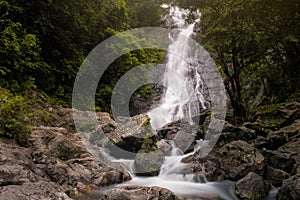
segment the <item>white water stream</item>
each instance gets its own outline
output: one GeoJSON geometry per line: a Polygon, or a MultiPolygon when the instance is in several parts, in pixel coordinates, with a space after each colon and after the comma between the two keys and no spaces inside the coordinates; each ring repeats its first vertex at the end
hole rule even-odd
{"type": "Polygon", "coordinates": [[[185,119],[192,123],[192,118],[193,114],[197,114],[201,108],[206,108],[209,104],[204,97],[204,85],[201,77],[197,70],[199,66],[198,59],[198,52],[190,46],[189,40],[192,35],[194,35],[194,28],[196,24],[200,22],[200,15],[199,11],[194,12],[176,7],[169,7],[169,13],[165,18],[169,27],[175,27],[174,33],[169,36],[171,43],[169,46],[167,57],[168,62],[167,62],[163,80],[166,91],[163,97],[160,105],[149,112],[148,115],[151,119],[151,126],[156,130],[163,127],[166,124],[173,121],[181,119],[185,119]],[[189,24],[185,21],[192,16],[195,18],[193,23],[189,24]]]}

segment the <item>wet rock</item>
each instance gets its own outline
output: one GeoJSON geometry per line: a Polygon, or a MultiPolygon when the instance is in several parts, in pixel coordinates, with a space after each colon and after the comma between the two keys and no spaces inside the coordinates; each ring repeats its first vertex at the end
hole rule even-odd
{"type": "Polygon", "coordinates": [[[269,184],[264,181],[262,177],[256,174],[257,173],[249,172],[245,177],[241,179],[236,182],[235,191],[236,195],[243,199],[252,200],[263,200],[268,194],[271,188],[269,184]]]}
{"type": "Polygon", "coordinates": [[[299,200],[300,194],[300,177],[296,175],[291,177],[290,178],[283,181],[283,185],[279,190],[277,195],[277,199],[280,200],[299,200]]]}
{"type": "Polygon", "coordinates": [[[104,116],[108,114],[102,113],[98,118],[100,125],[100,129],[104,132],[106,139],[110,139],[111,143],[107,140],[103,140],[103,137],[96,138],[95,133],[90,135],[90,142],[92,137],[93,143],[106,148],[110,150],[110,154],[115,157],[119,158],[120,155],[119,150],[114,147],[115,145],[123,150],[134,153],[136,153],[141,150],[145,140],[151,140],[154,148],[154,145],[158,139],[155,134],[150,125],[150,120],[148,116],[144,114],[132,117],[133,118],[120,117],[117,119],[119,123],[116,122],[108,116],[104,116]]]}
{"type": "Polygon", "coordinates": [[[206,130],[209,124],[211,111],[208,108],[207,110],[203,110],[200,114],[193,117],[192,119],[196,124],[191,126],[189,122],[183,121],[178,120],[167,124],[156,132],[161,139],[173,140],[178,132],[178,131],[182,131],[188,133],[194,133],[192,134],[197,140],[201,139],[204,139],[205,134],[205,130],[206,130]]]}
{"type": "Polygon", "coordinates": [[[172,148],[171,141],[163,139],[159,141],[158,142],[158,149],[165,155],[170,156],[171,154],[172,148]]]}
{"type": "Polygon", "coordinates": [[[255,172],[261,175],[263,174],[265,166],[265,158],[254,146],[247,143],[243,141],[234,141],[220,148],[217,152],[217,157],[219,158],[218,162],[219,162],[220,169],[224,171],[227,177],[232,180],[237,180],[245,175],[249,172],[255,172]]]}
{"type": "Polygon", "coordinates": [[[181,150],[182,152],[187,153],[192,152],[194,149],[195,143],[196,145],[195,137],[189,132],[182,131],[178,131],[174,139],[174,143],[176,147],[177,148],[181,150]]]}
{"type": "Polygon", "coordinates": [[[191,171],[195,174],[194,179],[197,182],[206,183],[204,182],[211,181],[222,181],[226,179],[225,172],[219,168],[218,164],[209,160],[208,160],[202,164],[196,164],[192,165],[187,169],[191,169],[191,171]]]}
{"type": "Polygon", "coordinates": [[[176,134],[180,128],[180,123],[179,121],[175,121],[175,122],[170,123],[166,125],[162,128],[157,131],[158,136],[162,139],[171,140],[173,140],[175,138],[176,134]]]}
{"type": "MultiPolygon", "coordinates": [[[[151,84],[147,85],[150,86],[151,90],[148,89],[148,93],[146,94],[141,95],[138,89],[134,94],[133,92],[132,98],[131,96],[129,110],[131,116],[136,115],[143,114],[141,113],[146,113],[154,107],[160,104],[161,97],[164,92],[164,87],[160,85],[151,83],[151,84]]],[[[160,75],[164,74],[163,70],[160,75]]]]}
{"type": "Polygon", "coordinates": [[[115,200],[119,199],[126,200],[134,200],[151,199],[156,200],[154,199],[161,200],[173,200],[177,199],[175,195],[170,191],[166,189],[157,187],[150,187],[130,186],[126,186],[124,187],[116,188],[108,191],[101,200],[115,200]]]}
{"type": "Polygon", "coordinates": [[[156,176],[159,174],[161,166],[163,163],[165,159],[164,155],[162,152],[158,151],[153,151],[155,152],[149,152],[145,153],[143,152],[139,152],[136,156],[134,163],[136,174],[136,175],[143,176],[156,176]]]}
{"type": "Polygon", "coordinates": [[[183,158],[181,162],[182,162],[188,165],[185,168],[186,174],[191,173],[195,174],[194,180],[197,182],[201,182],[203,183],[209,181],[221,181],[226,179],[224,171],[220,169],[219,163],[219,159],[216,155],[216,151],[214,150],[213,150],[204,158],[199,157],[199,153],[197,152],[190,156],[183,158]]]}
{"type": "Polygon", "coordinates": [[[273,185],[277,187],[282,185],[282,181],[288,178],[290,175],[286,172],[282,170],[278,169],[268,166],[267,166],[265,175],[264,176],[268,181],[269,179],[272,184],[273,185]]]}
{"type": "Polygon", "coordinates": [[[300,178],[300,164],[298,164],[295,170],[295,175],[299,176],[300,178]]]}
{"type": "Polygon", "coordinates": [[[166,125],[162,128],[157,131],[157,134],[161,141],[162,140],[173,140],[177,148],[181,150],[184,153],[188,153],[193,151],[196,144],[197,144],[196,140],[199,140],[204,138],[205,134],[205,128],[201,125],[191,125],[187,122],[185,121],[179,122],[181,121],[176,121],[166,125]]]}

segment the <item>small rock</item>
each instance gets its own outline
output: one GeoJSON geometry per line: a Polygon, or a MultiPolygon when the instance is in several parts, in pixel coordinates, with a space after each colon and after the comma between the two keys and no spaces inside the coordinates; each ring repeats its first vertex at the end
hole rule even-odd
{"type": "Polygon", "coordinates": [[[130,186],[126,186],[124,187],[116,188],[108,191],[101,199],[102,200],[130,200],[144,200],[148,199],[167,200],[175,200],[176,196],[169,190],[163,188],[155,187],[150,187],[130,186]]]}

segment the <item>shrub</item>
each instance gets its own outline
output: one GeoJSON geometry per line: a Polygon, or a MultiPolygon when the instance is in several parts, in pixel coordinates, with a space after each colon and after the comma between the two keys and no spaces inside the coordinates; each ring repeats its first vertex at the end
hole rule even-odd
{"type": "Polygon", "coordinates": [[[8,90],[0,87],[0,136],[14,139],[22,146],[28,146],[28,138],[31,132],[30,122],[30,114],[26,99],[23,97],[18,95],[14,95],[8,90]]]}

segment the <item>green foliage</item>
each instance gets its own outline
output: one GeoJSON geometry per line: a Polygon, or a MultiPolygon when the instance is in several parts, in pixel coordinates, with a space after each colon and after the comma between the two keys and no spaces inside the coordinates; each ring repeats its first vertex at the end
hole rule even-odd
{"type": "Polygon", "coordinates": [[[160,26],[161,24],[160,20],[161,16],[160,15],[162,11],[160,6],[162,3],[166,3],[166,1],[160,0],[151,0],[147,1],[133,0],[126,0],[128,8],[129,12],[128,10],[130,24],[132,28],[139,27],[153,27],[160,26]]]}
{"type": "Polygon", "coordinates": [[[15,91],[20,91],[35,88],[35,79],[40,76],[44,76],[49,70],[48,65],[42,61],[40,54],[41,50],[38,38],[33,34],[28,33],[24,27],[20,22],[14,20],[13,16],[21,13],[21,8],[11,4],[6,1],[0,1],[0,8],[3,13],[6,13],[1,16],[0,25],[0,44],[1,42],[0,51],[0,57],[4,59],[0,59],[0,72],[1,76],[0,81],[1,86],[13,89],[15,91]]]}
{"type": "Polygon", "coordinates": [[[0,89],[0,137],[6,137],[15,139],[20,145],[24,146],[28,146],[28,138],[31,132],[30,121],[29,123],[30,117],[29,119],[30,111],[26,99],[18,95],[15,96],[9,92],[11,91],[1,88],[0,89]]]}
{"type": "Polygon", "coordinates": [[[30,80],[41,90],[61,101],[70,103],[73,84],[77,71],[85,57],[93,47],[117,31],[121,31],[129,27],[127,13],[126,3],[122,0],[115,1],[107,0],[84,1],[82,0],[58,1],[40,0],[42,1],[32,0],[26,1],[22,0],[16,1],[10,1],[0,0],[1,17],[0,22],[0,40],[1,44],[0,51],[0,70],[1,78],[0,82],[2,86],[11,88],[12,82],[19,87],[25,81],[30,80]]]}
{"type": "MultiPolygon", "coordinates": [[[[99,82],[100,84],[97,91],[96,98],[96,104],[100,107],[102,111],[110,112],[111,98],[112,93],[115,86],[118,81],[125,73],[134,68],[144,64],[153,63],[159,63],[163,62],[164,52],[154,48],[143,49],[142,46],[151,46],[151,44],[144,40],[139,39],[129,34],[120,39],[125,43],[110,47],[112,52],[119,52],[124,49],[125,51],[128,45],[136,49],[137,49],[121,56],[111,64],[102,76],[99,82]]],[[[151,93],[151,88],[147,87],[143,87],[138,91],[144,96],[148,96],[149,98],[149,93],[151,93]]],[[[139,77],[132,77],[131,80],[127,80],[128,83],[135,83],[139,77]]],[[[119,101],[122,105],[125,99],[120,99],[119,101]]],[[[126,109],[126,106],[123,107],[126,109]]],[[[124,95],[128,95],[127,93],[124,95]]]]}

